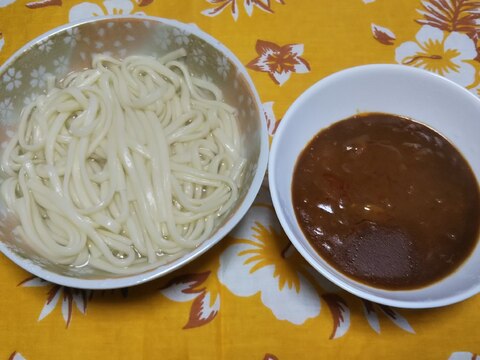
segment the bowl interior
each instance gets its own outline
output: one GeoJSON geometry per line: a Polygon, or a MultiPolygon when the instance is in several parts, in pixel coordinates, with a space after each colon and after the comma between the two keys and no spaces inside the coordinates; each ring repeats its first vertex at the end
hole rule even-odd
{"type": "Polygon", "coordinates": [[[267,134],[260,101],[252,83],[244,67],[228,49],[193,25],[187,25],[171,20],[143,16],[139,17],[107,17],[64,26],[39,37],[23,47],[0,68],[0,140],[1,146],[0,155],[17,128],[19,115],[23,107],[38,95],[45,91],[47,79],[51,74],[60,79],[70,72],[90,67],[92,55],[96,53],[106,53],[118,58],[123,58],[130,55],[147,55],[159,57],[179,48],[184,48],[188,51],[184,61],[194,76],[213,81],[223,92],[225,102],[238,109],[239,129],[243,153],[248,162],[240,195],[235,207],[221,221],[212,237],[188,254],[154,270],[133,276],[112,275],[86,267],[78,269],[53,264],[37,256],[23,246],[11,233],[16,221],[0,201],[0,232],[1,236],[0,250],[25,269],[48,280],[67,285],[86,288],[122,287],[142,282],[169,272],[183,265],[207,250],[225,236],[247,211],[259,189],[266,167],[268,146],[267,134]]]}
{"type": "Polygon", "coordinates": [[[320,272],[329,279],[350,292],[373,301],[389,305],[403,307],[431,307],[445,305],[459,301],[480,291],[480,246],[476,246],[475,250],[461,268],[443,280],[425,288],[405,291],[390,291],[373,288],[355,281],[341,274],[326,263],[308,243],[297,222],[292,204],[291,187],[294,165],[301,151],[317,132],[333,123],[361,112],[384,112],[406,116],[429,126],[442,134],[453,143],[471,165],[476,177],[480,180],[480,144],[478,138],[480,131],[480,102],[475,96],[459,86],[443,78],[425,71],[401,65],[368,65],[343,71],[322,80],[305,92],[288,110],[278,129],[272,145],[269,169],[270,186],[274,205],[282,225],[293,243],[305,258],[320,272]]]}

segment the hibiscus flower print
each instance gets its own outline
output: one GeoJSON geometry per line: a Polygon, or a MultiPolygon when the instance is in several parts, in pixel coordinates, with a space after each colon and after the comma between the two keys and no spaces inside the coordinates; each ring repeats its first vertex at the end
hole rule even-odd
{"type": "Polygon", "coordinates": [[[449,356],[448,360],[480,360],[480,355],[474,353],[462,351],[458,351],[460,352],[454,352],[449,356]]]}
{"type": "Polygon", "coordinates": [[[164,286],[160,290],[162,295],[173,301],[180,302],[192,302],[189,318],[183,329],[187,329],[199,327],[207,324],[213,320],[217,315],[220,309],[220,293],[215,285],[217,281],[212,271],[207,270],[202,272],[190,273],[180,275],[173,278],[164,286]]]}
{"type": "Polygon", "coordinates": [[[42,320],[53,312],[60,300],[61,313],[67,328],[69,327],[73,313],[73,305],[76,305],[77,309],[84,315],[86,314],[88,300],[90,300],[91,291],[85,290],[75,289],[54,284],[34,276],[26,279],[17,285],[19,286],[26,287],[49,287],[47,294],[46,301],[39,315],[38,321],[42,320]]]}
{"type": "Polygon", "coordinates": [[[62,6],[62,0],[39,0],[37,1],[32,1],[25,4],[26,7],[30,9],[37,9],[52,6],[62,6]]]}
{"type": "MultiPolygon", "coordinates": [[[[232,16],[235,21],[237,21],[239,14],[239,8],[243,1],[243,6],[248,16],[252,16],[254,8],[257,8],[267,13],[274,13],[271,4],[272,0],[209,0],[205,0],[213,6],[202,11],[201,14],[211,17],[216,16],[223,12],[225,9],[229,8],[232,16]]],[[[284,5],[286,1],[282,0],[275,0],[275,2],[284,5]]]]}
{"type": "Polygon", "coordinates": [[[221,283],[237,296],[248,297],[260,293],[261,301],[273,314],[278,320],[285,320],[299,326],[309,319],[319,315],[321,305],[319,295],[310,281],[307,272],[301,266],[302,260],[285,235],[281,230],[272,208],[267,204],[256,204],[242,221],[243,225],[236,228],[225,241],[230,241],[231,245],[220,255],[220,266],[218,272],[218,277],[221,283]]]}
{"type": "Polygon", "coordinates": [[[19,87],[22,83],[22,72],[19,70],[14,69],[16,68],[9,68],[3,76],[3,81],[6,86],[6,91],[11,91],[19,87]]]}
{"type": "Polygon", "coordinates": [[[274,135],[276,131],[281,119],[279,120],[278,121],[273,110],[273,108],[274,102],[265,102],[267,103],[263,103],[263,109],[267,124],[267,129],[271,140],[274,135]]]}
{"type": "Polygon", "coordinates": [[[0,7],[6,7],[6,6],[11,4],[15,2],[17,0],[0,0],[0,7]]]}
{"type": "Polygon", "coordinates": [[[417,33],[415,41],[409,41],[402,44],[396,49],[395,59],[398,63],[425,69],[443,76],[463,86],[469,86],[474,82],[475,76],[475,67],[468,62],[475,59],[477,55],[476,47],[473,41],[465,34],[457,32],[445,32],[437,28],[425,24],[417,33]]]}
{"type": "Polygon", "coordinates": [[[26,360],[21,353],[20,353],[16,351],[15,351],[9,356],[8,360],[26,360]]]}
{"type": "MultiPolygon", "coordinates": [[[[92,2],[83,2],[79,4],[74,6],[70,9],[69,16],[69,21],[73,22],[97,16],[112,15],[125,15],[133,13],[134,6],[133,1],[127,0],[107,0],[102,3],[103,6],[100,6],[92,2]]],[[[142,12],[138,12],[134,14],[145,14],[142,12]]]]}
{"type": "Polygon", "coordinates": [[[380,319],[379,313],[383,315],[382,317],[389,319],[390,321],[401,329],[405,331],[414,334],[416,333],[406,318],[397,311],[389,306],[378,304],[362,299],[363,310],[365,318],[370,326],[376,333],[380,334],[381,330],[380,319]]]}
{"type": "Polygon", "coordinates": [[[254,70],[262,72],[267,72],[273,81],[279,85],[283,85],[290,77],[292,72],[297,73],[306,73],[310,71],[310,66],[307,61],[300,56],[303,54],[304,48],[303,44],[290,44],[282,46],[276,44],[272,42],[261,40],[257,40],[256,46],[256,50],[259,56],[257,57],[247,64],[247,67],[254,70]]]}

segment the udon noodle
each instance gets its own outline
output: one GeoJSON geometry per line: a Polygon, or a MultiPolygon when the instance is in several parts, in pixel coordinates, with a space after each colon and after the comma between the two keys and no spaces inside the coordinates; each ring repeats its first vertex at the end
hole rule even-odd
{"type": "Polygon", "coordinates": [[[71,74],[23,109],[18,130],[5,149],[1,162],[3,177],[1,193],[7,206],[18,216],[19,224],[14,230],[16,237],[43,257],[55,263],[76,266],[86,265],[114,273],[134,273],[149,269],[180,256],[209,238],[215,230],[219,219],[231,209],[237,199],[245,162],[239,152],[239,137],[234,109],[223,101],[222,93],[212,82],[193,77],[181,59],[186,55],[185,50],[178,50],[159,59],[145,56],[130,56],[121,61],[105,55],[95,55],[90,69],[71,74]]]}

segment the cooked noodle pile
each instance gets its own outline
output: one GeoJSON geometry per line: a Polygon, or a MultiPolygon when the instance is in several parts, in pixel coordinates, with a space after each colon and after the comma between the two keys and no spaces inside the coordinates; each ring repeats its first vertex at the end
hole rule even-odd
{"type": "Polygon", "coordinates": [[[73,73],[63,80],[60,87],[54,87],[23,109],[18,130],[4,151],[1,164],[4,179],[1,185],[1,193],[7,205],[18,217],[20,224],[14,231],[15,235],[40,255],[56,263],[77,266],[86,265],[114,273],[133,273],[147,270],[180,256],[209,238],[216,227],[219,217],[231,209],[237,198],[245,161],[239,154],[239,138],[234,109],[223,102],[221,91],[210,82],[191,77],[188,69],[179,59],[187,54],[183,50],[178,50],[159,59],[143,56],[130,56],[121,61],[105,55],[95,55],[91,69],[73,73]]]}

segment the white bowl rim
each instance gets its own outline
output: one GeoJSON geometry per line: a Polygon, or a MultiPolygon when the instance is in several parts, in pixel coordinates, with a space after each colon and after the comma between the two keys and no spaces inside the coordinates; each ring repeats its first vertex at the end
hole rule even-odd
{"type": "MultiPolygon", "coordinates": [[[[476,96],[466,89],[458,84],[444,77],[429,71],[409,66],[397,64],[366,64],[344,69],[323,78],[318,81],[305,90],[293,103],[288,109],[279,125],[273,138],[270,150],[270,155],[268,167],[268,178],[270,191],[273,205],[278,218],[283,229],[294,246],[308,263],[323,276],[336,285],[352,294],[367,300],[381,304],[401,308],[419,309],[440,307],[450,305],[461,301],[480,293],[480,280],[476,285],[471,287],[466,291],[457,294],[446,296],[443,299],[419,301],[397,300],[387,299],[353,287],[333,274],[339,272],[332,268],[333,272],[331,273],[322,268],[300,243],[295,236],[289,225],[280,202],[280,195],[276,188],[274,167],[277,161],[277,151],[280,145],[280,140],[288,123],[293,116],[297,109],[303,102],[306,99],[323,87],[342,78],[369,71],[377,71],[384,70],[402,73],[411,73],[438,79],[461,92],[466,96],[473,97],[476,101],[480,101],[476,96]]],[[[410,290],[391,290],[396,291],[412,292],[417,289],[410,290]]],[[[356,283],[355,279],[349,278],[352,282],[356,283]]]]}
{"type": "Polygon", "coordinates": [[[191,252],[172,262],[142,273],[102,279],[84,279],[62,275],[43,268],[29,260],[18,255],[14,252],[4,243],[0,240],[0,250],[3,254],[17,265],[32,274],[47,281],[57,284],[74,288],[95,290],[100,289],[110,289],[121,288],[138,285],[166,275],[186,265],[203,254],[223,239],[238,223],[245,215],[251,206],[261,187],[267,168],[269,149],[269,143],[268,132],[263,107],[259,95],[247,70],[234,53],[218,40],[202,30],[195,24],[183,23],[177,20],[139,14],[140,15],[111,15],[88,18],[58,26],[38,36],[21,47],[0,66],[0,74],[13,63],[25,52],[38,42],[56,33],[85,24],[104,20],[133,19],[141,19],[154,21],[185,30],[205,41],[228,57],[234,64],[247,82],[258,109],[258,115],[261,121],[260,150],[255,175],[244,199],[238,209],[214,235],[191,252]]]}

